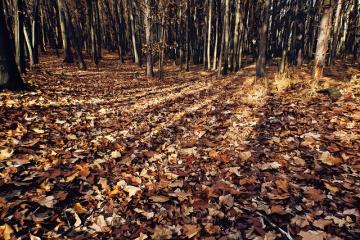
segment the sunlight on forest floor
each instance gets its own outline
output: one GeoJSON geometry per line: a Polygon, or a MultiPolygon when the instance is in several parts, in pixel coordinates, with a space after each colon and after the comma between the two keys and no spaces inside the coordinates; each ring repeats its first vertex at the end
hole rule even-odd
{"type": "Polygon", "coordinates": [[[342,94],[335,99],[325,93],[311,94],[311,66],[288,69],[284,75],[277,74],[277,67],[269,66],[269,78],[255,82],[255,65],[247,66],[237,73],[219,79],[215,73],[204,71],[200,66],[192,68],[189,73],[181,72],[173,65],[166,65],[164,81],[144,77],[144,69],[132,64],[119,64],[113,55],[105,55],[98,68],[89,64],[89,71],[80,71],[73,65],[66,65],[52,55],[44,57],[41,64],[26,75],[25,79],[36,87],[34,91],[17,93],[0,92],[0,221],[7,218],[7,227],[21,236],[40,236],[52,239],[80,237],[105,238],[121,236],[133,239],[169,239],[202,236],[229,239],[280,239],[282,234],[258,213],[265,215],[274,224],[294,237],[311,236],[315,239],[354,239],[359,236],[360,166],[360,69],[344,63],[328,70],[316,89],[337,88],[342,94]]]}

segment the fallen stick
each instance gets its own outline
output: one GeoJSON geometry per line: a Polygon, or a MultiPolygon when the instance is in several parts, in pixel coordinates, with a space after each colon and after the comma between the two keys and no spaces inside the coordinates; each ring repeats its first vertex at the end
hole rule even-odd
{"type": "MultiPolygon", "coordinates": [[[[289,232],[288,232],[284,230],[278,226],[273,222],[266,216],[258,211],[255,211],[256,215],[260,216],[261,217],[267,222],[271,225],[271,227],[275,228],[276,229],[280,232],[287,237],[287,239],[291,240],[295,240],[294,239],[289,232]]],[[[246,207],[240,207],[243,209],[250,212],[255,212],[251,209],[246,207]]]]}

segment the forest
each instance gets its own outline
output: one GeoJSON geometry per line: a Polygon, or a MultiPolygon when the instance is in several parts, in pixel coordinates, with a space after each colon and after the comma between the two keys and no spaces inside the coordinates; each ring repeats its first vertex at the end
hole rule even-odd
{"type": "Polygon", "coordinates": [[[0,0],[0,240],[85,239],[184,239],[321,240],[360,239],[360,0],[0,0]]]}

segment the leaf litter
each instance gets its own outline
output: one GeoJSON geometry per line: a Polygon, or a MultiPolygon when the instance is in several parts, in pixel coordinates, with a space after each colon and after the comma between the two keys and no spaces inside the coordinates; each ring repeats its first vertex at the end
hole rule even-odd
{"type": "MultiPolygon", "coordinates": [[[[270,90],[258,83],[253,83],[254,65],[223,79],[216,78],[215,74],[198,74],[198,68],[184,74],[168,66],[165,81],[143,78],[137,66],[127,64],[119,66],[111,56],[105,57],[99,69],[91,68],[86,72],[78,71],[72,66],[64,66],[49,55],[41,65],[46,71],[34,69],[25,78],[36,86],[36,91],[19,93],[0,92],[0,113],[0,236],[4,239],[110,239],[318,239],[359,239],[360,163],[359,85],[348,82],[340,83],[332,79],[326,79],[326,84],[334,84],[342,90],[342,97],[335,101],[324,95],[308,96],[309,89],[297,82],[282,91],[270,90]]],[[[301,69],[306,76],[312,77],[306,69],[301,69]]]]}

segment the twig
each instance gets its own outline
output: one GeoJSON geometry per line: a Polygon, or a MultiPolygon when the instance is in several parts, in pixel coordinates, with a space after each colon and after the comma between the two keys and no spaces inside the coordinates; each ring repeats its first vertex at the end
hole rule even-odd
{"type": "MultiPolygon", "coordinates": [[[[260,212],[259,211],[255,211],[256,216],[257,215],[261,217],[267,222],[271,225],[271,227],[275,228],[276,229],[280,232],[290,240],[294,240],[294,239],[289,232],[288,232],[284,230],[278,226],[273,222],[266,216],[260,212]]],[[[254,212],[252,209],[245,207],[240,207],[243,209],[250,212],[254,212]]]]}

